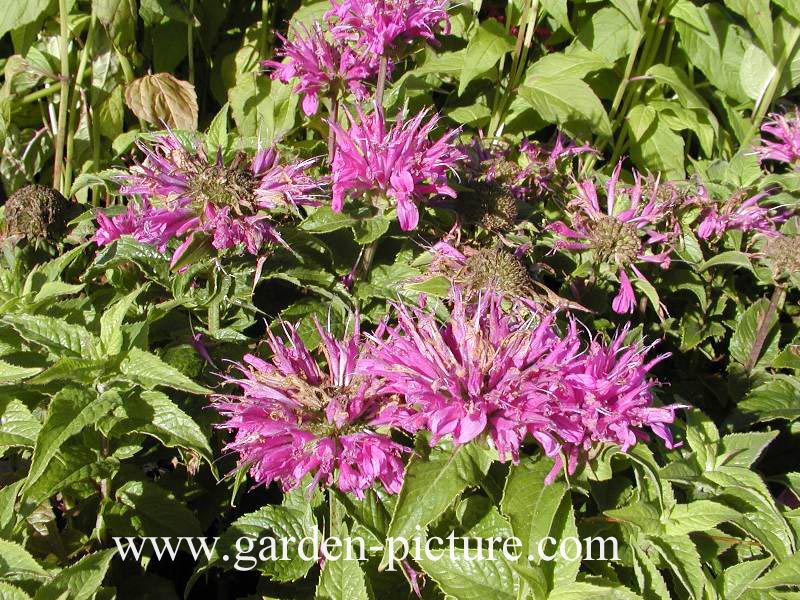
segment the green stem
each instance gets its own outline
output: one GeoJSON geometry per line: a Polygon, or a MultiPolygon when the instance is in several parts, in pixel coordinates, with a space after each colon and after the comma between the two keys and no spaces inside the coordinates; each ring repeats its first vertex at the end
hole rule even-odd
{"type": "Polygon", "coordinates": [[[381,111],[383,107],[383,102],[388,66],[388,59],[384,54],[380,58],[378,75],[376,87],[376,104],[381,111]]]}
{"type": "Polygon", "coordinates": [[[64,157],[69,99],[70,75],[68,45],[69,41],[68,12],[66,0],[59,0],[59,14],[60,26],[59,49],[61,59],[59,113],[58,114],[53,175],[53,187],[66,194],[62,179],[62,173],[64,169],[64,157]]]}
{"type": "Polygon", "coordinates": [[[759,129],[760,125],[773,101],[777,90],[784,78],[787,65],[789,59],[792,55],[796,46],[800,40],[800,27],[795,27],[786,46],[786,50],[781,57],[771,78],[769,84],[764,93],[755,107],[752,115],[751,126],[745,139],[742,141],[741,148],[746,148],[759,129]]]}
{"type": "Polygon", "coordinates": [[[262,13],[260,37],[259,48],[259,57],[266,57],[269,35],[271,28],[271,21],[269,17],[269,0],[262,0],[262,13]]]}
{"type": "Polygon", "coordinates": [[[189,12],[189,22],[187,26],[187,44],[188,66],[189,74],[188,72],[189,82],[194,86],[195,80],[194,44],[194,33],[195,15],[194,17],[195,0],[189,0],[189,4],[188,8],[189,12]]]}
{"type": "MultiPolygon", "coordinates": [[[[69,123],[67,131],[66,152],[66,162],[64,170],[64,193],[67,197],[71,194],[72,178],[73,174],[72,163],[74,155],[74,142],[79,122],[80,110],[77,102],[72,101],[74,105],[69,117],[69,123]]],[[[96,12],[93,4],[85,45],[82,50],[74,82],[72,87],[71,94],[73,98],[79,97],[78,91],[84,77],[87,67],[89,55],[93,44],[96,26],[96,12]]]]}
{"type": "Polygon", "coordinates": [[[332,124],[338,123],[339,102],[338,101],[338,90],[334,89],[332,93],[331,101],[330,120],[328,132],[328,163],[332,166],[335,156],[336,147],[335,146],[336,139],[335,130],[332,124]]]}

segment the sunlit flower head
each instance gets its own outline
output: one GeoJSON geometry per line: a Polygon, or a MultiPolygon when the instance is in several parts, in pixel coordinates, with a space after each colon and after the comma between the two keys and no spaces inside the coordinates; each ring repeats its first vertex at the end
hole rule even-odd
{"type": "Polygon", "coordinates": [[[320,23],[316,21],[310,30],[302,25],[298,26],[288,40],[277,34],[283,42],[283,48],[277,53],[285,59],[281,62],[272,60],[262,62],[263,66],[272,70],[272,78],[287,83],[298,79],[293,91],[303,96],[302,106],[305,114],[312,115],[317,113],[321,96],[331,96],[345,90],[349,91],[360,101],[368,98],[369,92],[365,82],[374,77],[378,69],[378,58],[375,54],[356,49],[342,38],[328,36],[320,23]]]}
{"type": "Polygon", "coordinates": [[[519,318],[504,312],[500,295],[489,291],[472,303],[465,303],[458,289],[453,292],[453,307],[447,323],[441,324],[431,310],[396,306],[397,326],[389,326],[374,339],[374,347],[360,364],[364,372],[377,375],[384,380],[384,392],[403,396],[406,402],[418,409],[421,422],[432,434],[431,444],[447,436],[456,444],[464,444],[482,435],[488,436],[503,460],[518,458],[520,446],[528,432],[552,450],[551,437],[545,432],[549,421],[545,411],[564,366],[576,352],[579,345],[573,326],[562,340],[553,329],[554,314],[533,318],[519,318]]]}
{"type": "Polygon", "coordinates": [[[464,155],[451,143],[458,131],[449,131],[436,141],[430,139],[440,117],[435,115],[426,121],[427,111],[422,111],[408,121],[399,116],[393,125],[388,127],[381,110],[366,115],[358,108],[358,119],[348,112],[349,128],[345,128],[336,123],[329,123],[335,133],[336,152],[332,167],[333,192],[332,207],[334,211],[341,211],[346,199],[360,196],[384,210],[394,203],[401,228],[406,231],[415,229],[420,218],[417,204],[437,195],[455,196],[454,190],[448,185],[447,174],[464,155]]]}
{"type": "Polygon", "coordinates": [[[317,323],[326,365],[324,369],[299,337],[296,328],[286,325],[287,341],[269,333],[268,343],[273,355],[269,361],[247,354],[238,369],[244,377],[227,379],[241,389],[241,393],[217,396],[213,405],[227,420],[220,426],[235,431],[235,437],[226,449],[239,455],[240,465],[247,468],[255,483],[267,485],[277,480],[285,491],[298,487],[306,475],[312,475],[310,489],[317,485],[332,486],[359,497],[379,481],[389,494],[398,492],[402,484],[404,469],[403,456],[409,449],[391,439],[390,428],[402,417],[406,423],[410,422],[409,415],[388,396],[378,392],[374,375],[356,372],[361,350],[361,339],[357,328],[352,336],[339,341],[317,323]]]}
{"type": "Polygon", "coordinates": [[[578,183],[578,195],[568,204],[570,225],[560,221],[550,224],[549,229],[556,234],[555,248],[579,251],[591,251],[595,262],[608,265],[617,271],[621,289],[611,305],[616,313],[632,313],[635,306],[635,297],[629,274],[647,281],[637,265],[644,263],[656,264],[665,269],[670,266],[673,243],[680,231],[669,197],[659,193],[658,181],[645,183],[639,173],[634,173],[634,186],[620,185],[621,162],[605,186],[605,207],[601,207],[597,188],[592,181],[585,180],[578,183]]]}
{"type": "Polygon", "coordinates": [[[647,376],[653,366],[669,355],[665,354],[648,361],[647,354],[650,348],[639,341],[625,346],[625,339],[629,331],[626,325],[607,345],[595,338],[578,360],[570,361],[565,367],[557,390],[551,415],[552,423],[550,430],[561,449],[548,481],[552,481],[564,465],[571,475],[579,463],[586,459],[592,449],[604,443],[616,444],[623,453],[639,442],[649,440],[647,429],[663,440],[668,448],[675,447],[668,425],[674,421],[675,411],[684,407],[676,405],[660,407],[654,406],[652,390],[658,383],[647,376]],[[566,457],[566,466],[561,456],[566,457]]]}
{"type": "Polygon", "coordinates": [[[400,45],[410,43],[420,38],[433,43],[438,32],[449,33],[449,17],[447,11],[448,0],[331,0],[332,8],[325,16],[338,18],[337,24],[333,29],[336,34],[355,41],[358,45],[377,55],[386,55],[400,45]]]}
{"type": "Polygon", "coordinates": [[[761,160],[772,160],[787,163],[795,169],[800,171],[800,108],[796,107],[793,113],[789,112],[783,115],[775,113],[771,114],[761,127],[762,137],[759,144],[755,149],[761,160]]]}
{"type": "Polygon", "coordinates": [[[140,203],[132,202],[127,215],[110,218],[98,217],[99,227],[95,240],[100,244],[107,244],[124,234],[129,234],[140,241],[156,245],[163,250],[170,238],[184,239],[171,258],[174,264],[200,234],[209,238],[209,243],[216,249],[230,248],[240,244],[251,254],[258,254],[266,243],[283,242],[275,226],[275,217],[297,211],[298,205],[318,205],[314,192],[320,185],[305,173],[314,160],[282,164],[274,148],[260,150],[249,161],[242,153],[226,164],[220,154],[214,161],[208,158],[201,144],[196,143],[188,150],[174,133],[157,137],[153,145],[139,144],[146,159],[131,168],[121,189],[123,194],[140,198],[140,203]]]}

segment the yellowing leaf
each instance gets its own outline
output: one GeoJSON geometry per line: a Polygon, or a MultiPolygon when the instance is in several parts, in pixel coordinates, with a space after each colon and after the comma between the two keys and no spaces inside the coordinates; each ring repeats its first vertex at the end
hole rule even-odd
{"type": "Polygon", "coordinates": [[[165,124],[179,129],[196,130],[198,120],[198,109],[196,93],[193,85],[185,81],[179,80],[167,73],[159,73],[154,75],[148,75],[135,80],[126,86],[125,93],[126,104],[137,117],[147,122],[160,125],[165,124]]]}

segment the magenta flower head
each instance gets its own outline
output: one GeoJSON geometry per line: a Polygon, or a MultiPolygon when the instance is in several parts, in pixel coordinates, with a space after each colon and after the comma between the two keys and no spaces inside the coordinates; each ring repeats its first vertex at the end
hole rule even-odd
{"type": "Polygon", "coordinates": [[[647,428],[663,440],[668,448],[675,447],[668,425],[674,421],[675,411],[685,406],[675,405],[654,407],[652,390],[658,383],[647,375],[654,365],[670,355],[664,354],[648,361],[646,355],[651,348],[639,343],[629,346],[623,344],[629,329],[626,325],[607,346],[595,339],[578,360],[571,361],[566,367],[555,395],[552,416],[552,431],[562,450],[547,481],[551,482],[564,465],[571,475],[581,460],[587,456],[593,448],[603,443],[616,444],[623,453],[640,441],[648,441],[647,428]],[[567,459],[565,466],[561,454],[567,459]]]}
{"type": "Polygon", "coordinates": [[[331,0],[332,7],[325,17],[335,17],[339,20],[333,29],[334,33],[342,37],[354,39],[358,45],[379,56],[387,55],[399,45],[412,42],[419,38],[433,43],[437,32],[449,33],[449,17],[447,11],[448,0],[331,0]]]}
{"type": "Polygon", "coordinates": [[[355,49],[345,40],[340,37],[335,37],[329,41],[320,23],[315,21],[312,31],[301,25],[294,31],[291,41],[277,34],[283,42],[283,48],[279,54],[285,58],[282,62],[271,60],[262,62],[262,66],[272,69],[272,78],[288,83],[296,78],[298,81],[294,88],[295,92],[303,95],[302,107],[306,115],[316,114],[319,106],[319,95],[336,95],[341,90],[347,89],[360,101],[365,100],[370,94],[364,82],[376,75],[378,68],[378,57],[371,53],[355,49]]]}
{"type": "Polygon", "coordinates": [[[185,238],[171,258],[174,265],[197,237],[206,237],[210,245],[217,249],[230,248],[240,244],[251,254],[258,254],[264,245],[271,242],[283,243],[275,225],[276,216],[297,211],[297,206],[319,204],[312,193],[320,184],[304,173],[314,160],[310,160],[289,164],[282,164],[275,149],[260,150],[249,162],[242,153],[226,164],[220,156],[210,161],[199,142],[187,150],[174,133],[157,138],[152,145],[139,144],[146,160],[134,166],[124,178],[122,194],[140,197],[141,204],[129,206],[128,214],[115,217],[98,216],[98,230],[94,239],[100,244],[107,244],[126,233],[138,240],[156,245],[163,251],[171,238],[185,238]]]}
{"type": "Polygon", "coordinates": [[[800,171],[800,108],[795,107],[794,114],[789,113],[782,115],[773,113],[767,121],[761,127],[762,134],[769,137],[762,137],[760,145],[755,148],[756,152],[762,161],[771,160],[787,163],[797,171],[800,171]]]}
{"type": "Polygon", "coordinates": [[[296,328],[285,325],[288,342],[270,333],[268,342],[273,354],[270,362],[249,354],[238,367],[244,377],[239,379],[229,378],[228,382],[241,387],[241,394],[216,396],[214,407],[227,419],[220,427],[236,431],[235,438],[225,449],[239,454],[241,466],[246,466],[257,485],[278,481],[286,491],[297,488],[306,475],[312,475],[309,491],[318,484],[332,486],[361,498],[366,490],[380,482],[388,493],[397,493],[401,489],[404,472],[403,454],[409,450],[390,438],[390,428],[403,412],[391,398],[378,392],[376,377],[366,373],[356,374],[361,348],[361,340],[358,330],[345,340],[337,340],[317,323],[326,364],[324,369],[298,336],[296,328]]]}
{"type": "Polygon", "coordinates": [[[482,435],[488,436],[502,459],[518,459],[520,446],[528,431],[549,450],[555,449],[546,430],[548,422],[545,411],[565,364],[575,353],[579,345],[574,329],[562,340],[553,332],[553,314],[534,319],[520,319],[503,312],[501,296],[489,290],[473,304],[464,303],[459,289],[453,290],[453,307],[448,323],[439,324],[434,314],[422,308],[411,310],[403,306],[396,306],[398,326],[386,328],[382,335],[373,338],[375,347],[359,365],[364,373],[376,374],[385,381],[383,392],[404,396],[406,403],[418,409],[418,420],[432,433],[432,445],[445,436],[451,436],[455,444],[464,444],[482,435]]]}
{"type": "Polygon", "coordinates": [[[342,210],[346,197],[363,196],[383,211],[394,201],[401,228],[406,231],[415,229],[419,219],[417,204],[434,195],[456,196],[455,192],[447,183],[447,173],[464,156],[452,142],[458,131],[454,129],[433,142],[430,137],[440,118],[435,115],[426,122],[427,110],[407,121],[400,117],[388,130],[381,110],[377,110],[366,116],[359,107],[357,120],[348,112],[350,127],[347,131],[337,123],[329,123],[335,134],[336,152],[332,167],[333,188],[332,209],[337,212],[342,210]]]}
{"type": "Polygon", "coordinates": [[[571,227],[560,221],[552,223],[548,228],[558,236],[554,248],[581,251],[591,251],[596,262],[606,264],[618,272],[620,290],[611,305],[616,313],[632,313],[635,305],[635,296],[628,272],[641,279],[647,280],[636,265],[640,263],[654,263],[665,269],[669,267],[673,242],[680,232],[679,225],[674,218],[675,211],[670,200],[666,200],[659,192],[659,182],[651,182],[645,186],[640,175],[635,173],[635,184],[631,187],[619,186],[620,162],[605,187],[606,203],[605,209],[601,208],[595,183],[588,181],[578,182],[578,196],[569,203],[571,227]]]}
{"type": "Polygon", "coordinates": [[[710,198],[707,191],[704,187],[700,187],[698,193],[691,203],[701,206],[700,222],[696,230],[697,235],[702,239],[719,238],[727,231],[734,230],[745,232],[752,231],[769,236],[777,236],[777,225],[784,221],[787,216],[784,211],[772,211],[767,207],[761,206],[760,201],[769,196],[769,191],[761,192],[749,197],[742,193],[735,193],[723,202],[716,202],[710,198]]]}

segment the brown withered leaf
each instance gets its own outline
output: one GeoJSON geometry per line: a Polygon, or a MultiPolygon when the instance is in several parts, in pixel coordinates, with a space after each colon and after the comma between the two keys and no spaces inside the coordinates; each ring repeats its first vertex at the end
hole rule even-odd
{"type": "Polygon", "coordinates": [[[168,73],[158,73],[153,75],[147,75],[133,81],[125,87],[125,100],[127,105],[137,117],[149,123],[160,125],[164,124],[179,129],[196,130],[198,120],[198,109],[196,93],[193,85],[188,82],[180,80],[168,73]]]}

